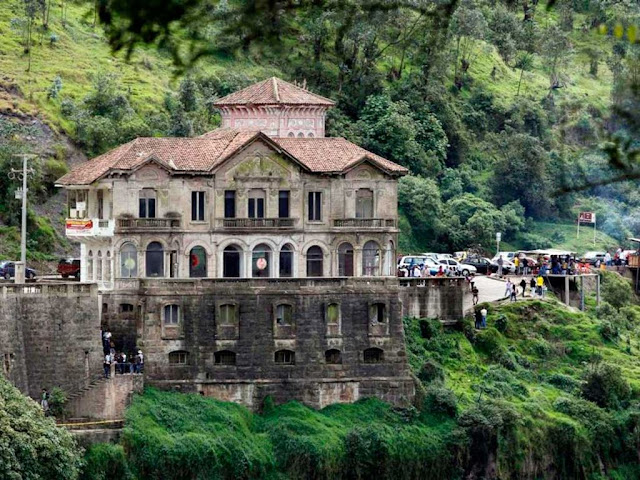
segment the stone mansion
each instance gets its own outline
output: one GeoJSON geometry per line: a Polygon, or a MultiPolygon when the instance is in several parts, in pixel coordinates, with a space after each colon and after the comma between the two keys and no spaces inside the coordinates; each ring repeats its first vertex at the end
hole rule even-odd
{"type": "Polygon", "coordinates": [[[334,102],[279,79],[271,78],[215,101],[222,117],[222,127],[197,138],[138,138],[77,167],[56,182],[68,191],[67,237],[81,243],[81,281],[98,283],[102,290],[114,289],[117,278],[263,278],[395,276],[395,248],[397,237],[397,179],[408,170],[342,138],[325,138],[325,114],[334,102]]]}
{"type": "MultiPolygon", "coordinates": [[[[113,333],[117,350],[130,353],[139,347],[145,351],[145,382],[159,387],[193,391],[257,408],[267,394],[279,401],[295,399],[317,407],[374,395],[399,405],[411,402],[415,388],[407,366],[402,319],[402,294],[440,295],[438,288],[421,288],[419,292],[400,287],[395,274],[397,235],[397,181],[407,170],[344,139],[325,137],[325,114],[334,102],[279,79],[273,77],[215,101],[221,113],[223,127],[196,138],[138,138],[77,167],[57,181],[68,193],[67,236],[81,243],[81,282],[98,283],[100,323],[113,333]]],[[[425,307],[431,303],[416,296],[410,300],[425,307]]]]}

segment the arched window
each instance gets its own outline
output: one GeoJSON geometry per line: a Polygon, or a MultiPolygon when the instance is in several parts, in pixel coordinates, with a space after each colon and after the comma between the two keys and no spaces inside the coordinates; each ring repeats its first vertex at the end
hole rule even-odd
{"type": "Polygon", "coordinates": [[[99,282],[103,280],[102,276],[103,276],[102,252],[99,250],[97,254],[96,263],[96,278],[99,282]]]}
{"type": "Polygon", "coordinates": [[[121,313],[133,313],[134,309],[134,306],[131,304],[127,303],[123,303],[119,305],[120,314],[121,313]]]}
{"type": "Polygon", "coordinates": [[[207,276],[207,257],[205,249],[201,246],[197,246],[192,248],[190,252],[189,275],[192,278],[203,278],[207,276]]]}
{"type": "Polygon", "coordinates": [[[121,247],[120,254],[120,273],[121,277],[126,278],[133,278],[138,276],[138,271],[137,262],[138,264],[137,251],[135,245],[131,243],[126,243],[121,247]]]}
{"type": "Polygon", "coordinates": [[[384,353],[381,349],[373,347],[368,349],[364,350],[363,355],[364,364],[365,363],[369,364],[380,363],[384,361],[384,353]]]}
{"type": "Polygon", "coordinates": [[[362,255],[362,276],[376,276],[380,275],[381,254],[379,245],[374,241],[369,241],[364,244],[362,255]]]}
{"type": "Polygon", "coordinates": [[[180,307],[175,304],[170,305],[166,305],[163,310],[163,321],[165,325],[177,325],[179,322],[180,311],[180,307]]]}
{"type": "Polygon", "coordinates": [[[370,189],[361,188],[356,191],[356,218],[373,218],[373,191],[370,189]]]}
{"type": "Polygon", "coordinates": [[[146,277],[164,277],[164,253],[162,245],[158,242],[152,242],[147,246],[146,255],[146,277]]]}
{"type": "Polygon", "coordinates": [[[387,276],[395,276],[394,265],[394,260],[395,256],[394,251],[394,245],[393,241],[388,241],[387,248],[385,252],[385,263],[384,270],[383,274],[387,276]]]}
{"type": "Polygon", "coordinates": [[[280,350],[275,352],[274,359],[275,363],[285,365],[291,365],[295,364],[295,352],[288,350],[280,350]]]}
{"type": "Polygon", "coordinates": [[[311,132],[307,134],[308,138],[313,138],[314,136],[315,135],[311,132]]]}
{"type": "Polygon", "coordinates": [[[87,280],[89,281],[93,281],[93,261],[94,263],[93,257],[93,253],[90,249],[87,255],[87,280]]]}
{"type": "Polygon", "coordinates": [[[224,249],[223,254],[223,277],[232,278],[236,278],[240,277],[241,250],[237,246],[233,245],[229,245],[224,249]]]}
{"type": "Polygon", "coordinates": [[[111,279],[112,274],[111,261],[111,252],[107,250],[106,257],[106,261],[104,269],[104,280],[106,281],[110,281],[111,279]]]}
{"type": "Polygon", "coordinates": [[[285,244],[281,249],[279,257],[279,277],[288,278],[293,276],[293,247],[289,244],[285,244]]]}
{"type": "Polygon", "coordinates": [[[289,132],[287,136],[290,138],[296,137],[295,136],[294,132],[289,132]]]}
{"type": "Polygon", "coordinates": [[[342,363],[341,354],[340,350],[335,349],[331,349],[326,351],[325,352],[325,362],[328,364],[340,364],[342,363]]]}
{"type": "Polygon", "coordinates": [[[223,350],[214,353],[214,363],[217,365],[236,365],[236,353],[232,351],[227,350],[223,350]]]}
{"type": "Polygon", "coordinates": [[[342,243],[338,249],[338,276],[354,276],[354,254],[352,245],[349,243],[342,243]]]}
{"type": "Polygon", "coordinates": [[[252,256],[252,277],[257,278],[266,277],[270,277],[272,253],[271,248],[265,244],[259,244],[253,249],[252,256]]]}
{"type": "Polygon", "coordinates": [[[304,137],[304,133],[303,132],[299,132],[297,136],[299,137],[297,138],[302,138],[304,137]]]}
{"type": "Polygon", "coordinates": [[[318,246],[311,246],[307,251],[307,277],[323,277],[323,253],[322,249],[318,246]]]}
{"type": "Polygon", "coordinates": [[[169,353],[169,363],[172,364],[180,364],[185,365],[189,363],[189,352],[185,351],[174,351],[169,353]]]}

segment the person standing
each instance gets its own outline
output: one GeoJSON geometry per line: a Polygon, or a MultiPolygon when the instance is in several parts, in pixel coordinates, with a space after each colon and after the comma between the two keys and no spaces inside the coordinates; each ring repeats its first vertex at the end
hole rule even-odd
{"type": "Polygon", "coordinates": [[[505,285],[505,292],[504,296],[507,298],[511,298],[512,284],[511,282],[508,278],[507,281],[505,285]]]}
{"type": "Polygon", "coordinates": [[[107,353],[104,358],[103,366],[104,370],[104,377],[108,379],[110,377],[111,357],[110,353],[107,353]]]}
{"type": "Polygon", "coordinates": [[[481,310],[481,316],[482,320],[481,324],[481,328],[483,328],[483,329],[487,327],[487,312],[486,308],[483,307],[481,310]]]}
{"type": "Polygon", "coordinates": [[[476,329],[480,329],[482,325],[482,316],[481,311],[480,309],[476,309],[475,314],[475,327],[476,329]]]}
{"type": "Polygon", "coordinates": [[[136,365],[137,373],[143,373],[144,367],[144,356],[141,350],[138,350],[137,359],[136,365]]]}
{"type": "Polygon", "coordinates": [[[42,391],[40,404],[45,414],[48,412],[49,408],[48,399],[49,401],[49,394],[46,388],[43,388],[42,391]]]}
{"type": "Polygon", "coordinates": [[[525,257],[522,261],[523,269],[523,273],[524,275],[528,275],[529,271],[528,265],[529,263],[528,259],[525,257]]]}
{"type": "Polygon", "coordinates": [[[514,257],[514,261],[513,261],[515,268],[515,272],[518,276],[520,273],[520,260],[518,256],[516,254],[514,257]]]}
{"type": "Polygon", "coordinates": [[[477,286],[474,285],[472,289],[472,293],[473,297],[472,296],[473,304],[474,306],[478,304],[479,298],[479,291],[477,287],[477,286]]]}
{"type": "Polygon", "coordinates": [[[535,295],[536,285],[536,281],[535,277],[532,276],[529,283],[530,287],[530,291],[532,299],[535,295]]]}
{"type": "Polygon", "coordinates": [[[511,302],[517,301],[517,288],[516,284],[512,284],[511,288],[510,299],[511,302]]]}
{"type": "Polygon", "coordinates": [[[502,277],[503,273],[503,267],[504,261],[502,257],[502,255],[500,255],[497,261],[498,266],[498,270],[497,275],[500,277],[502,277]]]}
{"type": "Polygon", "coordinates": [[[539,275],[536,280],[537,292],[540,298],[543,298],[543,293],[544,279],[542,275],[539,275]]]}
{"type": "Polygon", "coordinates": [[[522,289],[522,298],[526,297],[525,296],[525,294],[527,283],[524,277],[521,279],[520,286],[522,289]]]}

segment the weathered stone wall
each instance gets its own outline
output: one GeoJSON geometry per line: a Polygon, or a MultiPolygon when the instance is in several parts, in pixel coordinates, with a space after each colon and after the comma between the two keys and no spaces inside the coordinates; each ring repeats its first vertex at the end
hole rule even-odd
{"type": "Polygon", "coordinates": [[[71,283],[67,284],[47,284],[7,285],[0,288],[0,353],[3,363],[3,374],[23,392],[35,398],[39,397],[42,388],[50,389],[57,385],[71,394],[78,389],[93,375],[99,373],[102,367],[102,351],[98,310],[98,294],[96,285],[71,283]]]}
{"type": "Polygon", "coordinates": [[[130,403],[133,394],[142,392],[144,384],[142,375],[123,374],[125,375],[115,375],[98,383],[81,395],[69,401],[67,408],[70,417],[87,419],[108,420],[123,419],[125,410],[130,403]]]}
{"type": "MultiPolygon", "coordinates": [[[[138,337],[138,345],[145,353],[145,380],[148,384],[185,391],[198,391],[224,399],[236,401],[257,409],[266,395],[272,395],[277,403],[295,398],[317,408],[333,403],[354,401],[365,396],[378,396],[395,404],[409,404],[415,391],[407,364],[402,319],[402,307],[397,280],[393,278],[320,278],[315,279],[165,280],[134,280],[119,284],[117,292],[102,294],[108,312],[117,312],[121,303],[132,304],[140,316],[140,322],[109,316],[105,320],[112,331],[122,332],[122,338],[138,337]],[[283,304],[291,307],[291,321],[281,326],[276,320],[277,306],[283,304]],[[177,305],[180,311],[177,324],[166,323],[164,311],[168,305],[177,305]],[[295,351],[295,361],[291,364],[276,363],[276,351],[295,351]],[[216,362],[216,354],[223,351],[235,353],[235,364],[227,365],[216,362]],[[326,352],[333,349],[340,352],[341,362],[334,364],[327,361],[326,352]],[[365,349],[379,348],[383,358],[365,359],[365,349]],[[328,311],[331,304],[337,305],[338,319],[328,320],[328,311]],[[225,305],[231,305],[235,318],[224,320],[225,305]],[[178,355],[183,355],[185,363],[170,363],[178,355]]],[[[114,335],[118,349],[118,337],[114,335]]]]}
{"type": "Polygon", "coordinates": [[[437,318],[444,321],[451,321],[458,320],[464,317],[464,306],[471,294],[463,278],[430,277],[432,278],[414,278],[399,279],[400,287],[400,297],[402,301],[404,317],[429,318],[437,318]]]}

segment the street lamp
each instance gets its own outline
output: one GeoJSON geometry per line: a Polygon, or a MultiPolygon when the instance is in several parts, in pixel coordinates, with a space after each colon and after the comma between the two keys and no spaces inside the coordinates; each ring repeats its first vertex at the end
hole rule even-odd
{"type": "Polygon", "coordinates": [[[20,262],[15,262],[15,272],[14,283],[25,283],[26,258],[27,208],[27,192],[28,194],[27,181],[28,175],[34,173],[34,169],[28,168],[27,164],[28,160],[38,156],[34,154],[16,154],[15,156],[23,160],[22,170],[18,169],[12,169],[8,174],[9,179],[13,180],[15,179],[22,180],[22,189],[15,191],[17,199],[19,191],[22,201],[22,213],[21,236],[21,257],[20,262]]]}

